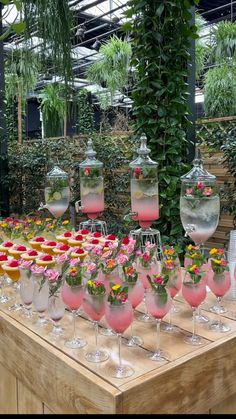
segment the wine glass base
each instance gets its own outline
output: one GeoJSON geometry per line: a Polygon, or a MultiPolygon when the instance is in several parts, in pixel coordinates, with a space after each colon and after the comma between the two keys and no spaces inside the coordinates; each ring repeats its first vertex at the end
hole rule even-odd
{"type": "Polygon", "coordinates": [[[144,313],[146,314],[143,314],[137,317],[137,320],[141,322],[150,323],[156,322],[155,321],[155,320],[151,315],[144,313]]]}
{"type": "Polygon", "coordinates": [[[59,337],[64,336],[64,329],[60,328],[59,330],[59,328],[56,330],[52,330],[52,331],[48,333],[48,336],[53,339],[58,339],[59,337]]]}
{"type": "Polygon", "coordinates": [[[191,345],[196,346],[202,345],[204,343],[200,336],[196,335],[189,335],[184,337],[184,342],[191,345]]]}
{"type": "Polygon", "coordinates": [[[138,336],[131,336],[128,340],[124,340],[123,343],[126,346],[131,347],[135,347],[143,345],[143,339],[138,336]]]}
{"type": "Polygon", "coordinates": [[[87,345],[87,342],[85,340],[78,338],[73,338],[73,339],[66,341],[65,344],[66,347],[69,348],[73,349],[82,348],[87,345]]]}
{"type": "Polygon", "coordinates": [[[116,337],[117,335],[112,329],[108,328],[101,328],[100,330],[100,334],[104,336],[112,337],[116,337]]]}
{"type": "Polygon", "coordinates": [[[0,304],[4,304],[8,302],[10,299],[10,297],[2,295],[0,298],[0,304]]]}
{"type": "Polygon", "coordinates": [[[219,314],[223,314],[227,312],[226,308],[222,306],[214,305],[209,309],[209,310],[214,313],[219,314]]]}
{"type": "Polygon", "coordinates": [[[162,323],[161,328],[162,331],[166,333],[177,333],[179,331],[178,327],[172,324],[166,323],[162,323]]]}
{"type": "Polygon", "coordinates": [[[228,332],[232,329],[230,327],[220,322],[216,321],[214,322],[210,325],[210,329],[214,331],[222,333],[228,332]]]}
{"type": "Polygon", "coordinates": [[[21,312],[21,316],[25,318],[26,319],[31,319],[33,315],[32,311],[24,310],[21,312]]]}
{"type": "Polygon", "coordinates": [[[149,354],[148,353],[148,358],[153,361],[158,362],[165,362],[169,360],[169,358],[168,354],[162,351],[163,350],[159,350],[153,353],[149,354]]]}
{"type": "Polygon", "coordinates": [[[180,312],[180,308],[173,304],[172,305],[172,306],[170,310],[171,315],[172,314],[175,314],[180,312]]]}
{"type": "Polygon", "coordinates": [[[45,318],[38,318],[34,324],[34,325],[38,327],[42,327],[48,324],[48,320],[45,318]]]}
{"type": "Polygon", "coordinates": [[[22,304],[14,303],[13,305],[8,307],[8,310],[11,311],[18,311],[22,309],[22,304]]]}
{"type": "Polygon", "coordinates": [[[98,351],[90,352],[89,352],[85,354],[85,359],[86,357],[87,361],[97,363],[106,361],[109,357],[109,355],[106,351],[96,350],[98,351]]]}
{"type": "Polygon", "coordinates": [[[123,365],[121,366],[115,366],[109,367],[108,372],[109,376],[116,378],[123,379],[121,378],[126,378],[131,376],[135,373],[134,372],[133,368],[132,368],[128,366],[123,365]]]}
{"type": "Polygon", "coordinates": [[[196,314],[195,317],[196,322],[199,323],[208,323],[210,321],[209,317],[205,316],[201,314],[196,314]]]}

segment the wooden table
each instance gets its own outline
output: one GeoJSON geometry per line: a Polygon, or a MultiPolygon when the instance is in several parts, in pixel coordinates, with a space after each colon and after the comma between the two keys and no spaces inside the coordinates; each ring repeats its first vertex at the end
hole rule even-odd
{"type": "MultiPolygon", "coordinates": [[[[62,321],[66,336],[53,341],[48,335],[52,325],[48,325],[44,328],[37,328],[33,323],[37,317],[27,321],[17,312],[9,311],[7,305],[0,304],[0,413],[88,413],[97,414],[120,413],[236,413],[236,301],[223,301],[228,310],[223,319],[232,327],[230,332],[221,334],[211,331],[208,325],[198,325],[198,332],[204,339],[204,346],[194,347],[184,343],[183,336],[193,329],[190,309],[180,296],[176,304],[180,309],[178,314],[173,315],[173,322],[178,328],[174,335],[161,332],[161,347],[169,352],[170,362],[160,363],[149,360],[147,355],[156,345],[156,332],[155,323],[149,324],[134,321],[134,332],[145,339],[142,348],[128,348],[122,345],[122,354],[124,361],[135,369],[134,375],[125,379],[117,379],[109,377],[109,367],[117,361],[117,340],[99,335],[99,345],[111,353],[109,360],[98,365],[87,362],[84,356],[85,352],[92,349],[94,344],[94,336],[91,323],[85,318],[79,317],[77,321],[77,328],[79,335],[88,341],[88,345],[82,349],[67,349],[64,344],[65,338],[72,334],[72,318],[68,311],[62,321]]],[[[210,294],[203,306],[204,312],[212,319],[216,317],[207,310],[215,300],[210,294]]],[[[144,308],[141,303],[137,311],[142,312],[144,308]]]]}

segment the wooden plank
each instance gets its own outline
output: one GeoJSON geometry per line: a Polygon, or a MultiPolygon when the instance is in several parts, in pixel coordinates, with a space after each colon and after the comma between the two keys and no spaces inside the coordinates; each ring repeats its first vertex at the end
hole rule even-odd
{"type": "MultiPolygon", "coordinates": [[[[1,414],[17,414],[17,381],[15,376],[7,369],[0,362],[0,378],[1,376],[0,383],[0,410],[1,414]]],[[[1,361],[5,364],[5,360],[1,361]]]]}
{"type": "Polygon", "coordinates": [[[0,332],[1,336],[0,345],[0,361],[9,369],[14,372],[17,378],[27,387],[37,390],[37,397],[48,405],[56,413],[114,413],[122,407],[120,391],[78,363],[62,353],[6,314],[2,312],[0,314],[0,332]]]}
{"type": "Polygon", "coordinates": [[[145,412],[162,414],[186,413],[184,414],[203,413],[209,410],[214,400],[218,400],[220,404],[227,396],[236,393],[236,382],[235,378],[236,358],[236,337],[232,338],[228,337],[227,341],[226,338],[223,346],[220,342],[211,343],[208,348],[197,349],[194,357],[189,355],[183,359],[174,361],[171,367],[169,364],[162,366],[156,374],[150,373],[145,376],[132,382],[132,387],[125,384],[121,387],[124,393],[123,403],[125,414],[145,412]]]}
{"type": "Polygon", "coordinates": [[[233,395],[227,398],[227,399],[213,407],[212,409],[211,407],[211,413],[214,414],[235,414],[236,412],[236,394],[233,394],[233,395]]]}
{"type": "Polygon", "coordinates": [[[42,413],[47,414],[55,414],[55,412],[53,412],[45,403],[43,407],[44,409],[43,408],[44,412],[42,413]]]}
{"type": "Polygon", "coordinates": [[[18,380],[17,382],[18,394],[18,413],[21,414],[42,414],[43,412],[43,403],[25,386],[22,382],[18,380]]]}

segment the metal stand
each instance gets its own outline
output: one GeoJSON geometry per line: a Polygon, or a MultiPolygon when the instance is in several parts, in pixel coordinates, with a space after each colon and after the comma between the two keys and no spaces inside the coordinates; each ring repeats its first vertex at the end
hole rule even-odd
{"type": "Polygon", "coordinates": [[[140,247],[142,251],[145,251],[145,247],[147,242],[151,243],[156,245],[157,253],[157,259],[162,261],[163,257],[162,244],[161,240],[160,231],[155,229],[150,228],[146,229],[140,228],[141,229],[132,230],[130,231],[130,235],[134,240],[139,241],[140,241],[140,247]]]}
{"type": "Polygon", "coordinates": [[[100,232],[103,236],[106,236],[108,233],[107,229],[107,225],[105,221],[97,220],[87,220],[79,223],[79,230],[83,229],[87,229],[90,233],[96,232],[100,232]]]}

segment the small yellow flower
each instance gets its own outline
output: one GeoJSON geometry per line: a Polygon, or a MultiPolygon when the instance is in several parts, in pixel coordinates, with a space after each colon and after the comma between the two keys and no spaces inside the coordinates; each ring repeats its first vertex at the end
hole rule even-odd
{"type": "Polygon", "coordinates": [[[210,255],[213,255],[217,253],[217,249],[215,248],[213,248],[209,251],[210,255]]]}
{"type": "Polygon", "coordinates": [[[190,251],[191,251],[193,247],[190,243],[187,247],[187,250],[190,251]]]}
{"type": "Polygon", "coordinates": [[[42,225],[42,221],[40,220],[38,220],[34,222],[36,223],[34,224],[38,225],[42,225]]]}
{"type": "Polygon", "coordinates": [[[191,256],[191,258],[195,258],[199,256],[198,255],[197,253],[193,253],[191,256]]]}
{"type": "Polygon", "coordinates": [[[115,291],[116,291],[121,288],[121,285],[117,284],[116,284],[112,286],[112,290],[115,291]]]}
{"type": "Polygon", "coordinates": [[[62,225],[66,225],[69,224],[69,220],[64,220],[62,223],[62,225]]]}
{"type": "Polygon", "coordinates": [[[91,287],[93,287],[95,285],[93,281],[89,280],[88,280],[87,284],[91,287]]]}
{"type": "Polygon", "coordinates": [[[52,218],[45,218],[45,221],[48,222],[52,220],[52,218]]]}
{"type": "Polygon", "coordinates": [[[165,255],[173,255],[174,251],[173,249],[165,249],[164,252],[165,255]]]}
{"type": "Polygon", "coordinates": [[[216,259],[212,259],[212,261],[216,264],[220,265],[221,264],[221,260],[216,259]]]}
{"type": "Polygon", "coordinates": [[[15,229],[17,230],[21,228],[21,226],[19,225],[15,225],[15,229]]]}
{"type": "Polygon", "coordinates": [[[5,227],[3,228],[8,227],[8,224],[6,223],[2,223],[2,227],[5,227]]]}
{"type": "Polygon", "coordinates": [[[30,233],[28,234],[27,235],[27,239],[31,239],[33,236],[34,235],[30,233]]]}
{"type": "Polygon", "coordinates": [[[189,269],[189,271],[193,272],[197,267],[196,263],[195,265],[192,265],[189,269]]]}

